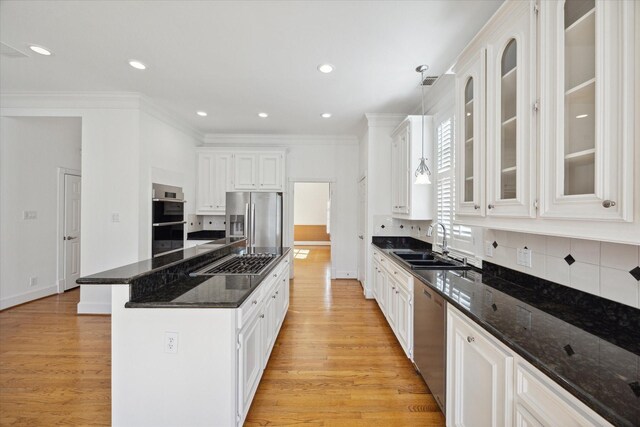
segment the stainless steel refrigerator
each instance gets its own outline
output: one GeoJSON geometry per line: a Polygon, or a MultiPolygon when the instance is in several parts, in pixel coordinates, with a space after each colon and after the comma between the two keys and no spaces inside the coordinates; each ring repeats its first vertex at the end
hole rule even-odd
{"type": "Polygon", "coordinates": [[[283,213],[282,193],[274,192],[226,192],[226,237],[245,237],[247,241],[247,247],[251,249],[260,248],[282,247],[283,213]]]}

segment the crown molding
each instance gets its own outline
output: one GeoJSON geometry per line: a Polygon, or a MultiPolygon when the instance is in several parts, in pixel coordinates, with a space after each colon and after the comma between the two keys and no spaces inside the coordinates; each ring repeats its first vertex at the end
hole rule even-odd
{"type": "Polygon", "coordinates": [[[367,121],[369,127],[395,127],[406,118],[409,114],[385,113],[367,113],[365,114],[367,121]]]}
{"type": "Polygon", "coordinates": [[[358,137],[351,135],[304,135],[282,134],[206,134],[204,137],[204,146],[211,146],[280,146],[285,147],[289,146],[310,145],[358,145],[358,137]]]}
{"type": "MultiPolygon", "coordinates": [[[[142,111],[188,135],[202,142],[205,135],[183,121],[176,118],[169,111],[158,105],[150,98],[142,94],[133,92],[14,92],[0,94],[0,106],[3,114],[13,114],[5,110],[22,110],[19,115],[29,115],[29,110],[39,114],[45,113],[49,110],[56,110],[50,115],[67,110],[107,109],[132,110],[142,111]]],[[[72,114],[81,116],[79,112],[73,111],[72,114]]]]}

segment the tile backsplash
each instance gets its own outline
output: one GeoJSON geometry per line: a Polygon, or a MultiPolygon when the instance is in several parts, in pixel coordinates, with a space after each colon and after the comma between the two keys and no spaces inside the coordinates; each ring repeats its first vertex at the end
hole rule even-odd
{"type": "Polygon", "coordinates": [[[408,236],[431,243],[431,238],[426,236],[427,230],[432,221],[416,221],[394,218],[388,215],[373,215],[373,236],[408,236]]]}
{"type": "Polygon", "coordinates": [[[493,256],[488,256],[486,248],[482,256],[486,261],[541,278],[640,309],[640,254],[640,246],[628,245],[595,241],[484,229],[484,248],[491,244],[493,248],[493,256]],[[517,264],[518,249],[531,249],[531,268],[517,264]]]}

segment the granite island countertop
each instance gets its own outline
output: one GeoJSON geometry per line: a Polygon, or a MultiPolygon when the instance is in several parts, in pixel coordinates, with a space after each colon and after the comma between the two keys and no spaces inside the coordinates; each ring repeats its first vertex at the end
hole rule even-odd
{"type": "Polygon", "coordinates": [[[640,426],[640,310],[625,306],[558,285],[515,272],[507,272],[501,267],[486,263],[484,274],[474,271],[412,270],[396,260],[391,254],[394,249],[426,249],[423,242],[405,238],[374,238],[373,244],[418,280],[438,293],[459,310],[596,412],[616,426],[640,426]]]}

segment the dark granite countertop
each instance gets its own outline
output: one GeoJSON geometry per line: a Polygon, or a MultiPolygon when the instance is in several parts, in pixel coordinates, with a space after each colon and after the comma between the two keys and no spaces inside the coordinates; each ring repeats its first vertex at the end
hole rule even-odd
{"type": "MultiPolygon", "coordinates": [[[[273,253],[278,255],[263,274],[257,276],[245,275],[220,275],[205,277],[190,277],[188,273],[198,268],[188,268],[181,272],[175,280],[163,286],[155,286],[152,279],[132,284],[132,291],[130,300],[125,306],[129,308],[237,308],[246,300],[289,252],[289,248],[285,247],[281,248],[267,247],[253,249],[258,253],[273,253]]],[[[235,247],[221,256],[226,256],[230,254],[241,254],[246,252],[245,247],[235,247]]]]}
{"type": "Polygon", "coordinates": [[[244,238],[222,238],[208,243],[204,245],[185,249],[127,265],[80,278],[75,281],[79,284],[129,284],[134,280],[154,272],[159,271],[211,252],[218,249],[244,241],[244,238]]]}
{"type": "MultiPolygon", "coordinates": [[[[522,357],[542,371],[569,392],[616,426],[640,426],[640,311],[565,287],[486,263],[484,274],[473,271],[411,270],[390,256],[391,260],[444,297],[447,301],[522,357]]],[[[375,238],[373,244],[388,254],[395,249],[425,249],[424,244],[414,239],[375,238]]]]}

